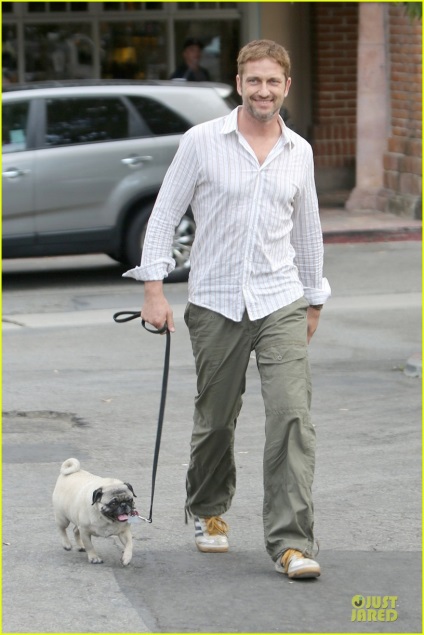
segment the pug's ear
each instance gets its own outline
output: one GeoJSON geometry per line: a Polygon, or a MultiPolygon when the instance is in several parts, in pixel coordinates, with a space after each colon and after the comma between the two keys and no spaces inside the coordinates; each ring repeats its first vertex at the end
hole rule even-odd
{"type": "Polygon", "coordinates": [[[134,492],[132,485],[128,483],[124,483],[129,489],[132,493],[134,497],[137,497],[134,492]]]}
{"type": "Polygon", "coordinates": [[[92,505],[93,505],[97,502],[100,502],[103,494],[103,492],[102,488],[97,488],[93,493],[92,501],[92,505]]]}

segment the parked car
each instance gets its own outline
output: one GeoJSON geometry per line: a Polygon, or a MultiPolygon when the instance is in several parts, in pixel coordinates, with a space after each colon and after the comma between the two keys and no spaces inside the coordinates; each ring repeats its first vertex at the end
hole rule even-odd
{"type": "MultiPolygon", "coordinates": [[[[8,87],[3,94],[2,144],[3,156],[3,258],[74,254],[103,253],[129,265],[139,264],[147,222],[164,176],[177,149],[181,135],[193,125],[227,114],[235,106],[231,99],[232,87],[222,84],[175,81],[85,81],[74,82],[48,82],[8,87]]],[[[178,265],[169,279],[184,280],[188,277],[190,252],[195,230],[193,219],[188,209],[175,232],[172,254],[178,265]]]]}

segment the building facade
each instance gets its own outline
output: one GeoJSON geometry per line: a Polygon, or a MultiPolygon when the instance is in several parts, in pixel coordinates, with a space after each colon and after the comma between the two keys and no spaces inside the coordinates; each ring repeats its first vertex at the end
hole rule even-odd
{"type": "Polygon", "coordinates": [[[320,195],[339,204],[346,204],[346,210],[369,209],[419,217],[421,210],[421,126],[422,98],[421,65],[422,52],[421,21],[408,16],[403,3],[383,2],[77,2],[2,2],[2,52],[3,82],[29,82],[42,80],[92,78],[167,79],[179,63],[182,45],[186,37],[196,37],[204,42],[202,65],[207,68],[213,80],[235,85],[237,51],[245,42],[260,37],[273,39],[283,44],[291,53],[293,82],[286,104],[290,126],[311,142],[314,150],[317,186],[320,195]]]}

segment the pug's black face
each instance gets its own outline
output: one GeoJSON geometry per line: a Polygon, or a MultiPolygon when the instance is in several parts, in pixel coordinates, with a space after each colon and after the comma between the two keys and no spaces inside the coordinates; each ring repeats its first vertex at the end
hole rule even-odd
{"type": "Polygon", "coordinates": [[[136,497],[132,487],[126,483],[124,488],[105,490],[101,487],[93,492],[93,505],[99,503],[100,511],[104,516],[113,521],[120,522],[126,522],[135,508],[133,497],[136,497]]]}

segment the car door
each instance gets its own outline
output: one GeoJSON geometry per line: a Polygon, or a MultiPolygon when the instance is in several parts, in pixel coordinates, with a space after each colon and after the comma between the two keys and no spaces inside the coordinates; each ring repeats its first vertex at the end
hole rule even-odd
{"type": "Polygon", "coordinates": [[[30,121],[34,121],[33,104],[30,99],[13,99],[3,102],[2,113],[2,232],[5,256],[10,248],[21,245],[30,245],[34,243],[35,230],[34,211],[34,165],[35,151],[31,147],[31,140],[30,121]]]}
{"type": "Polygon", "coordinates": [[[151,167],[162,163],[163,150],[142,124],[120,95],[92,95],[61,97],[50,97],[45,100],[45,126],[41,143],[42,147],[37,154],[35,220],[39,243],[61,240],[90,241],[90,231],[100,237],[102,230],[106,235],[116,224],[121,207],[144,187],[153,191],[161,185],[145,175],[150,173],[151,167]]]}

